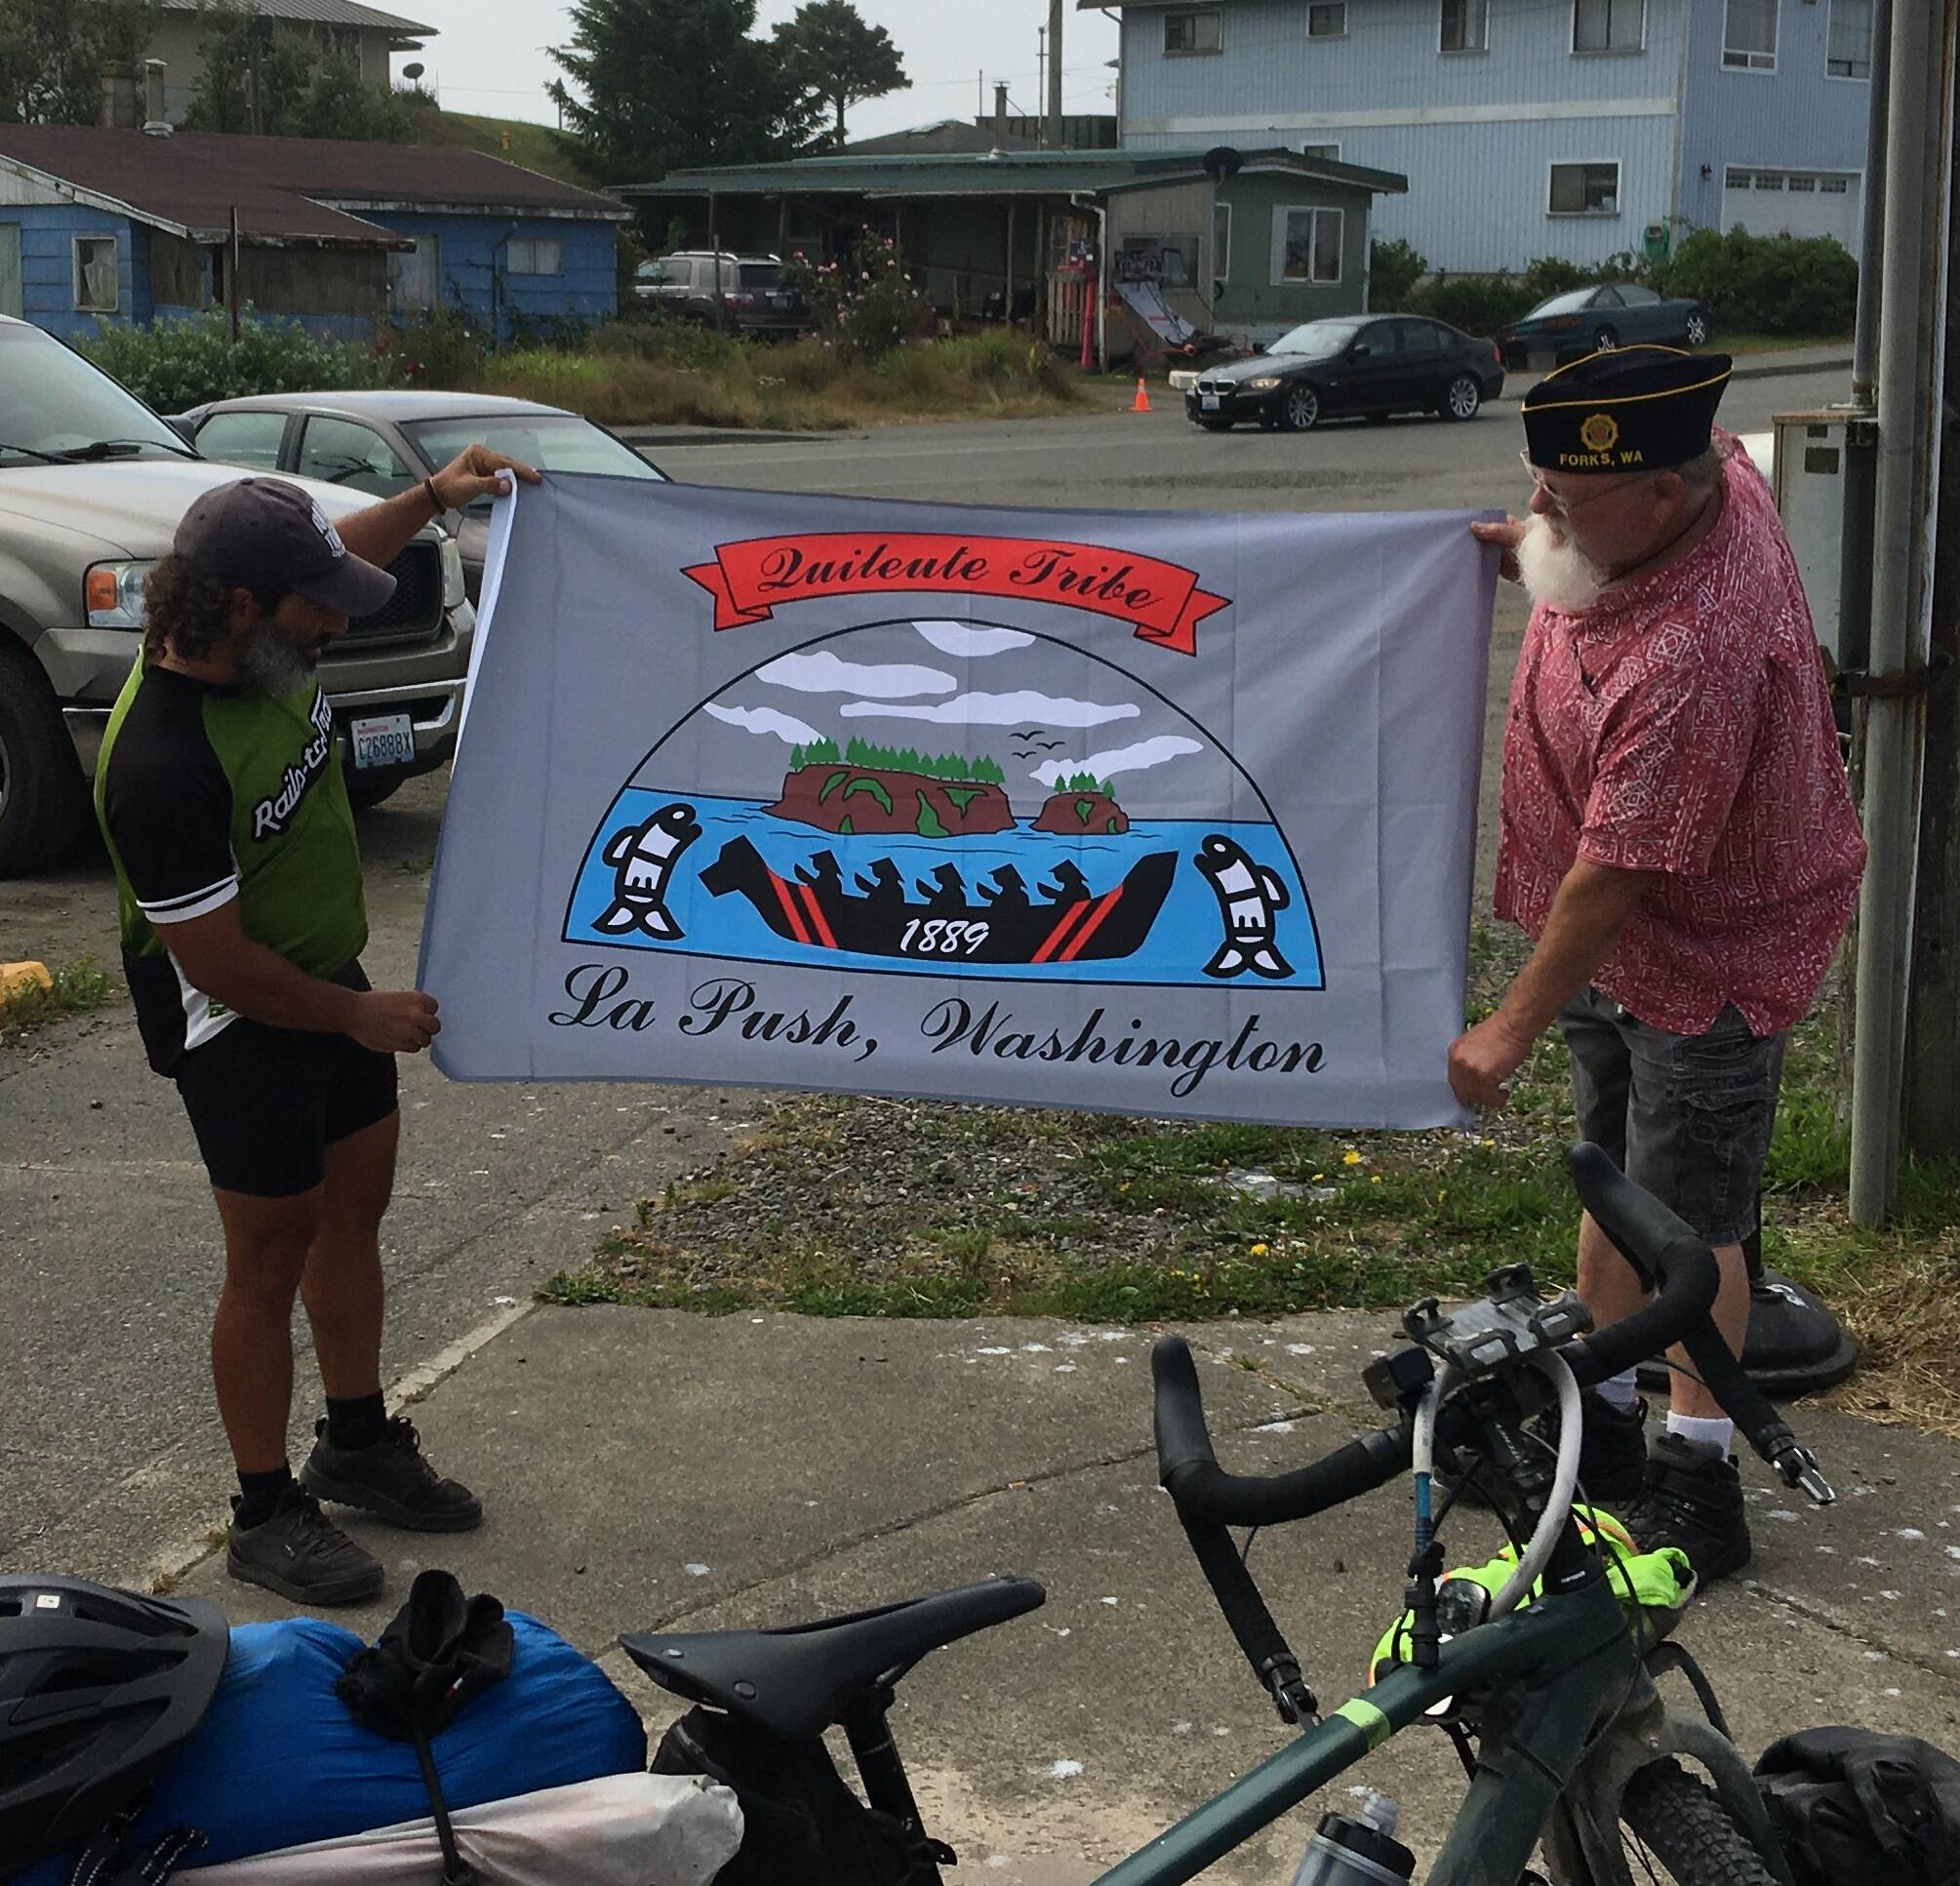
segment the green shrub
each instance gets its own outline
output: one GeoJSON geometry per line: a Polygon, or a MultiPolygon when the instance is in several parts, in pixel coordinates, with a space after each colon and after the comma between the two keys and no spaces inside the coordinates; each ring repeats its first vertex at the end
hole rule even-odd
{"type": "Polygon", "coordinates": [[[477,328],[469,316],[455,307],[439,307],[401,327],[382,329],[376,346],[387,358],[394,380],[408,384],[439,388],[458,388],[475,385],[494,348],[494,337],[477,328]]]}
{"type": "Polygon", "coordinates": [[[737,358],[742,343],[705,324],[660,311],[636,312],[591,332],[586,350],[602,357],[622,357],[685,368],[720,368],[737,358]]]}
{"type": "Polygon", "coordinates": [[[1392,312],[1406,310],[1418,283],[1428,271],[1428,261],[1404,239],[1385,241],[1378,239],[1371,243],[1369,285],[1369,306],[1376,311],[1392,312]]]}
{"type": "Polygon", "coordinates": [[[1542,296],[1533,293],[1519,276],[1504,274],[1435,276],[1411,296],[1408,310],[1440,319],[1476,336],[1485,337],[1526,313],[1542,296]]]}
{"type": "Polygon", "coordinates": [[[229,313],[216,308],[197,319],[160,321],[150,328],[107,327],[80,344],[83,352],[157,412],[170,415],[212,400],[257,394],[389,385],[399,377],[391,357],[364,344],[315,338],[295,321],[259,317],[248,308],[242,315],[238,339],[233,340],[229,313]]]}
{"type": "Polygon", "coordinates": [[[1843,335],[1855,322],[1858,288],[1858,261],[1830,237],[1756,236],[1736,228],[1725,234],[1708,228],[1692,231],[1657,272],[1656,284],[1663,293],[1696,299],[1709,305],[1720,327],[1781,335],[1843,335]]]}

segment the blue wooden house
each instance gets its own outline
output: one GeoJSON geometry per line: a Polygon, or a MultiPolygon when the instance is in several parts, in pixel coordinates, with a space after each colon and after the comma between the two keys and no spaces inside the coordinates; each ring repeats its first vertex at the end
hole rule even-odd
{"type": "Polygon", "coordinates": [[[1124,149],[1277,145],[1407,176],[1408,194],[1380,204],[1374,234],[1407,239],[1436,268],[1457,271],[1516,268],[1542,255],[1590,263],[1695,225],[1832,236],[1857,253],[1872,60],[1873,0],[1121,0],[1120,136],[1124,149]]]}
{"type": "Polygon", "coordinates": [[[311,331],[353,338],[442,305],[457,308],[507,338],[527,322],[599,322],[617,314],[617,229],[630,215],[619,203],[481,152],[380,143],[0,124],[0,313],[20,316],[63,338],[237,304],[300,321],[311,331]]]}

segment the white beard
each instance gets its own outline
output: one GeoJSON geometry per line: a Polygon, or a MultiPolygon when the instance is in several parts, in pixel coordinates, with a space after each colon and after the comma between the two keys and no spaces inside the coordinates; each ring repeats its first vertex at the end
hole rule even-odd
{"type": "Polygon", "coordinates": [[[1522,581],[1535,601],[1566,614],[1583,614],[1595,605],[1605,584],[1601,572],[1571,538],[1555,539],[1548,518],[1534,514],[1516,553],[1522,581]]]}

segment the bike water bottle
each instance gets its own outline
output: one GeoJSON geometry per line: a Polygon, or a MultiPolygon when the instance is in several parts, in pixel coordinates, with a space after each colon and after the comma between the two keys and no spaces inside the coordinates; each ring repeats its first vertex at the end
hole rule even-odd
{"type": "Polygon", "coordinates": [[[1333,1813],[1324,1816],[1294,1878],[1293,1886],[1406,1886],[1414,1874],[1415,1855],[1392,1837],[1400,1814],[1396,1802],[1371,1791],[1358,1819],[1333,1813]]]}

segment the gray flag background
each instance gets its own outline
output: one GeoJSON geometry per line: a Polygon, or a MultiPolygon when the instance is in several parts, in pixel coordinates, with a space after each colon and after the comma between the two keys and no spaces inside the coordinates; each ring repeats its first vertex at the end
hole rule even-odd
{"type": "Polygon", "coordinates": [[[978,509],[560,476],[503,502],[470,702],[434,868],[419,980],[442,1004],[435,1063],[454,1079],[680,1081],[853,1091],[1313,1125],[1426,1127],[1462,1120],[1445,1080],[1445,1050],[1460,1028],[1495,559],[1468,536],[1472,513],[1170,514],[978,509]]]}

